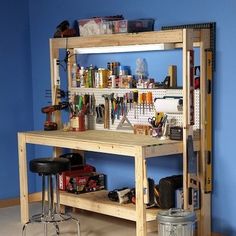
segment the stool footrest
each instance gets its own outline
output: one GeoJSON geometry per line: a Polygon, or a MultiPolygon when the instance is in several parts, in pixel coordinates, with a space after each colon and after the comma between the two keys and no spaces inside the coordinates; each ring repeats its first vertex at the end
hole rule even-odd
{"type": "Polygon", "coordinates": [[[29,221],[33,223],[34,222],[51,223],[58,223],[72,219],[72,216],[65,214],[62,213],[58,214],[53,214],[53,216],[51,217],[47,215],[39,214],[33,215],[30,219],[29,221]]]}

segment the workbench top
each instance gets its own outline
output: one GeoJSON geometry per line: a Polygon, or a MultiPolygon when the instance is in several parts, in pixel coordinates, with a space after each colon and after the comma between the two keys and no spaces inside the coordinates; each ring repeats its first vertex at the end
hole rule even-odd
{"type": "Polygon", "coordinates": [[[110,131],[92,130],[88,130],[83,132],[67,131],[55,130],[57,131],[33,131],[27,132],[27,135],[32,136],[36,135],[37,136],[47,137],[60,139],[69,140],[87,141],[97,143],[101,143],[118,144],[128,146],[140,146],[145,147],[143,146],[158,145],[176,143],[180,141],[177,141],[166,139],[167,140],[155,138],[147,135],[136,135],[132,133],[118,132],[110,131]]]}
{"type": "Polygon", "coordinates": [[[21,133],[25,135],[26,143],[46,145],[49,146],[69,148],[87,151],[103,152],[106,153],[117,154],[130,156],[134,156],[135,152],[140,148],[143,148],[145,157],[152,157],[157,156],[174,154],[181,153],[183,148],[182,141],[166,140],[159,139],[148,136],[141,135],[137,135],[130,133],[109,131],[91,130],[80,132],[78,132],[57,130],[55,131],[32,131],[21,133]]]}

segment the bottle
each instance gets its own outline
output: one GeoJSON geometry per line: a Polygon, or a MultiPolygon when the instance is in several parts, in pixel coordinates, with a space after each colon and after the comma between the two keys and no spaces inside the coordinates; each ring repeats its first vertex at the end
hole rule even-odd
{"type": "Polygon", "coordinates": [[[75,88],[77,87],[77,79],[76,81],[77,73],[77,65],[75,62],[72,66],[71,75],[71,86],[75,88]]]}
{"type": "Polygon", "coordinates": [[[79,72],[80,82],[80,87],[85,87],[84,76],[85,70],[83,66],[82,65],[79,72]]]}

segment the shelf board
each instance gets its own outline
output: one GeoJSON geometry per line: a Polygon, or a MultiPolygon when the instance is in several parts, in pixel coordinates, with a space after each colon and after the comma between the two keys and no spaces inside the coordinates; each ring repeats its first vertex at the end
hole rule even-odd
{"type": "MultiPolygon", "coordinates": [[[[74,194],[62,191],[61,193],[60,191],[60,204],[65,205],[77,208],[107,215],[116,217],[133,221],[136,221],[135,206],[134,204],[120,204],[116,202],[110,201],[107,196],[108,192],[109,191],[103,190],[100,191],[80,194],[74,194]]],[[[156,220],[156,218],[158,210],[157,208],[150,208],[152,209],[147,209],[147,221],[152,221],[156,220]]]]}

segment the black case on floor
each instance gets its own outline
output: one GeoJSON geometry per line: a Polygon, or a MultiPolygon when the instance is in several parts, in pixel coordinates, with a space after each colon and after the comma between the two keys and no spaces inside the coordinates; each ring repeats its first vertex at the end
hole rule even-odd
{"type": "Polygon", "coordinates": [[[171,176],[160,179],[159,184],[160,207],[164,209],[174,208],[175,206],[175,193],[176,189],[181,188],[183,185],[183,176],[181,175],[173,175],[175,176],[171,176]]]}

